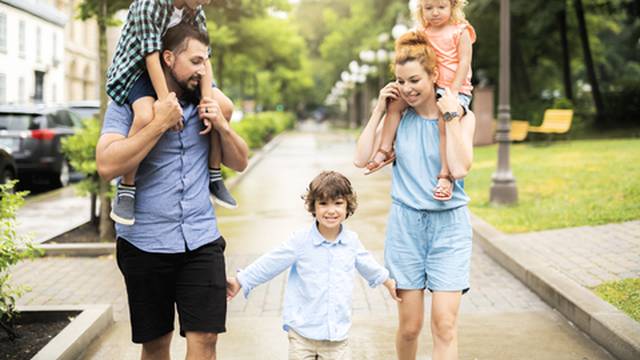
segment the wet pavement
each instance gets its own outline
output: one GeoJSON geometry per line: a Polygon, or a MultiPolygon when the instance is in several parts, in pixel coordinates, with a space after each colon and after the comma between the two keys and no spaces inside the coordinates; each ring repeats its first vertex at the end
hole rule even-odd
{"type": "MultiPolygon", "coordinates": [[[[351,134],[344,132],[319,132],[301,131],[284,135],[282,141],[232,191],[241,206],[234,211],[218,209],[220,228],[227,241],[227,272],[233,273],[286,239],[292,231],[309,225],[312,219],[305,211],[300,197],[313,177],[323,170],[338,170],[351,179],[359,198],[359,206],[354,216],[347,221],[347,226],[358,233],[364,245],[381,262],[387,212],[389,207],[390,172],[388,168],[367,178],[350,163],[355,142],[351,134]]],[[[460,359],[612,359],[608,354],[486,255],[479,246],[475,246],[472,260],[471,291],[463,297],[459,322],[460,359]]],[[[52,258],[23,263],[16,268],[14,280],[32,285],[33,291],[20,300],[24,304],[59,303],[113,303],[117,322],[87,349],[85,359],[139,359],[139,346],[131,344],[123,284],[112,257],[87,259],[52,258]]],[[[220,336],[218,346],[220,359],[286,359],[287,337],[281,329],[281,310],[286,274],[282,274],[269,283],[254,290],[247,301],[239,295],[229,305],[227,333],[220,336]]],[[[397,321],[395,304],[382,288],[371,289],[358,277],[354,295],[353,322],[350,339],[355,359],[395,359],[394,340],[397,321]]],[[[429,359],[431,335],[427,324],[420,339],[419,359],[429,359]]],[[[185,342],[176,335],[173,343],[172,354],[174,358],[184,358],[185,342]]]]}

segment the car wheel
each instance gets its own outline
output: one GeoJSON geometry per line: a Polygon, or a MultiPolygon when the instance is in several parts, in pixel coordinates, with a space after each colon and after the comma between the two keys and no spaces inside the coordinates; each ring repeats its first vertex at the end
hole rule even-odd
{"type": "Polygon", "coordinates": [[[12,170],[9,168],[4,168],[0,173],[0,184],[4,184],[14,179],[15,179],[15,177],[12,170]]]}
{"type": "Polygon", "coordinates": [[[60,170],[52,175],[52,183],[56,186],[63,187],[68,185],[70,181],[70,168],[69,164],[67,160],[63,158],[61,162],[60,170]]]}

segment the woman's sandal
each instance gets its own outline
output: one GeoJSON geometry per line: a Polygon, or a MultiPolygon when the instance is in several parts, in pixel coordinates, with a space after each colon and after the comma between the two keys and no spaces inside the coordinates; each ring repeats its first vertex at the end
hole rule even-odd
{"type": "Polygon", "coordinates": [[[374,161],[373,159],[368,162],[366,166],[367,170],[363,175],[369,175],[379,170],[388,164],[394,161],[396,158],[395,154],[393,150],[387,151],[383,149],[379,148],[376,152],[374,156],[380,153],[384,155],[383,161],[379,163],[374,161]]]}
{"type": "Polygon", "coordinates": [[[450,181],[450,186],[446,188],[442,186],[438,185],[433,189],[433,199],[440,201],[446,201],[451,199],[453,195],[453,191],[455,186],[455,180],[449,175],[439,174],[437,177],[437,182],[441,179],[446,179],[450,181]]]}

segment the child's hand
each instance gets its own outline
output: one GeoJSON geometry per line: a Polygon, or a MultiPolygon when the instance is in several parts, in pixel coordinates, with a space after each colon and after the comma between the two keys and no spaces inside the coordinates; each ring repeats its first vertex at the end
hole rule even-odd
{"type": "MultiPolygon", "coordinates": [[[[203,116],[200,116],[200,118],[203,122],[205,127],[202,131],[199,132],[200,135],[204,135],[210,133],[212,129],[213,125],[210,119],[207,118],[203,116]]],[[[200,102],[199,107],[203,105],[205,105],[207,104],[202,101],[204,101],[204,97],[200,102]]]]}
{"type": "Polygon", "coordinates": [[[212,98],[203,97],[198,107],[199,115],[203,121],[208,120],[211,122],[213,129],[218,130],[218,131],[223,130],[229,126],[227,121],[222,114],[221,107],[220,109],[219,103],[212,98]]]}
{"type": "Polygon", "coordinates": [[[396,283],[394,279],[388,278],[383,284],[387,289],[389,293],[394,300],[398,302],[402,302],[402,300],[397,294],[396,283]]]}
{"type": "Polygon", "coordinates": [[[227,301],[229,301],[234,297],[235,297],[241,288],[241,285],[235,277],[230,277],[228,278],[227,279],[227,301]]]}

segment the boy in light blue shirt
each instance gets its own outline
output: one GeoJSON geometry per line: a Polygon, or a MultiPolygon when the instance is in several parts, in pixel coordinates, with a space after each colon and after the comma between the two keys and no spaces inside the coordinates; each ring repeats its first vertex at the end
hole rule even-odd
{"type": "Polygon", "coordinates": [[[395,301],[401,301],[396,294],[396,282],[389,277],[389,271],[376,262],[372,256],[363,246],[355,232],[346,229],[341,223],[348,217],[353,214],[357,206],[356,196],[352,189],[350,181],[343,175],[333,171],[324,171],[313,179],[304,198],[306,208],[316,218],[312,225],[294,233],[289,240],[261,257],[244,269],[239,271],[236,278],[229,278],[227,292],[229,300],[242,289],[246,298],[253,288],[272,279],[286,269],[291,268],[286,289],[283,311],[283,327],[289,338],[289,359],[317,358],[324,359],[351,359],[347,339],[351,318],[352,295],[355,269],[366,279],[372,288],[383,283],[395,301]]]}

